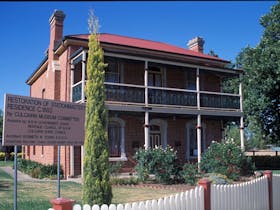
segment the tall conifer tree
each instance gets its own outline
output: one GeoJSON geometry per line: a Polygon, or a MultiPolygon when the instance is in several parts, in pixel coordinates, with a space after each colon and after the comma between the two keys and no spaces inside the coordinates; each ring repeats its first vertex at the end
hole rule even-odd
{"type": "Polygon", "coordinates": [[[83,203],[91,205],[96,204],[110,204],[112,199],[112,191],[109,179],[109,163],[108,140],[106,125],[107,127],[107,112],[105,106],[105,89],[104,85],[106,64],[104,62],[104,54],[98,38],[98,20],[94,15],[91,9],[89,20],[89,29],[90,33],[89,38],[89,47],[87,65],[87,72],[86,95],[87,99],[86,108],[86,128],[84,148],[83,177],[83,203]]]}

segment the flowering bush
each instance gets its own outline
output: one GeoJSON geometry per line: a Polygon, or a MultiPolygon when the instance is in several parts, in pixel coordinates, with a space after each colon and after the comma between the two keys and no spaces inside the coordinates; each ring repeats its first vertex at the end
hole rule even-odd
{"type": "Polygon", "coordinates": [[[198,172],[198,164],[196,163],[188,163],[184,164],[182,171],[180,171],[181,178],[183,179],[184,183],[190,184],[191,185],[195,185],[200,174],[198,172]]]}
{"type": "Polygon", "coordinates": [[[241,175],[253,174],[253,165],[250,159],[246,157],[244,153],[238,145],[232,140],[228,140],[221,143],[216,142],[212,142],[210,146],[204,154],[203,154],[200,165],[201,170],[208,173],[218,173],[226,176],[230,179],[237,180],[239,179],[241,175]]]}
{"type": "Polygon", "coordinates": [[[138,176],[141,181],[146,181],[149,175],[150,174],[154,174],[156,179],[160,182],[163,183],[170,183],[172,179],[171,178],[174,173],[176,157],[176,151],[175,151],[169,146],[165,149],[164,150],[161,146],[159,147],[158,147],[146,150],[141,148],[136,153],[134,157],[136,159],[137,163],[137,164],[135,168],[137,172],[138,176]]]}

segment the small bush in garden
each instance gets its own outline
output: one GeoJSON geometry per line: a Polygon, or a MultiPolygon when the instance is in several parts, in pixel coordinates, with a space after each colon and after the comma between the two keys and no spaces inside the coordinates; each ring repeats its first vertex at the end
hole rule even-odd
{"type": "Polygon", "coordinates": [[[182,180],[183,178],[184,183],[185,183],[189,184],[194,185],[196,184],[197,180],[199,177],[198,169],[198,165],[197,163],[191,164],[192,163],[188,163],[184,165],[182,171],[180,173],[182,180]]]}
{"type": "Polygon", "coordinates": [[[238,145],[231,140],[226,140],[228,141],[220,143],[216,142],[212,142],[210,146],[204,154],[203,154],[200,165],[201,170],[207,173],[216,173],[221,174],[226,176],[230,179],[237,180],[239,179],[241,175],[247,175],[253,173],[253,165],[250,159],[246,157],[244,153],[238,145]]]}
{"type": "Polygon", "coordinates": [[[109,162],[109,169],[110,175],[115,176],[120,173],[121,169],[123,165],[123,162],[117,161],[119,162],[109,162]]]}
{"type": "MultiPolygon", "coordinates": [[[[19,159],[18,162],[18,169],[23,172],[27,174],[28,174],[34,178],[40,178],[38,179],[47,178],[51,178],[55,176],[57,176],[57,166],[56,164],[50,165],[44,165],[34,161],[23,159],[19,159]]],[[[60,168],[60,176],[63,177],[63,171],[61,167],[60,168]]]]}
{"type": "Polygon", "coordinates": [[[6,160],[5,159],[5,153],[4,152],[0,152],[0,161],[6,160]]]}
{"type": "MultiPolygon", "coordinates": [[[[9,156],[10,160],[14,160],[14,157],[15,153],[13,152],[11,152],[9,156]]],[[[23,154],[24,153],[17,153],[17,158],[20,159],[22,158],[23,154]]]]}
{"type": "Polygon", "coordinates": [[[134,177],[129,177],[131,178],[111,178],[110,180],[111,184],[118,185],[137,185],[139,182],[138,178],[134,177]]]}
{"type": "Polygon", "coordinates": [[[205,177],[210,181],[212,182],[210,183],[216,184],[223,185],[232,183],[230,182],[232,181],[228,179],[225,175],[212,173],[211,174],[207,174],[205,177]]]}
{"type": "Polygon", "coordinates": [[[157,181],[158,181],[162,183],[170,183],[172,180],[172,175],[174,174],[176,157],[176,151],[175,151],[169,146],[165,149],[161,148],[163,147],[158,147],[151,149],[146,150],[144,149],[139,149],[136,153],[134,157],[135,158],[137,162],[136,169],[138,176],[141,181],[146,181],[149,175],[150,174],[154,174],[157,181]]]}

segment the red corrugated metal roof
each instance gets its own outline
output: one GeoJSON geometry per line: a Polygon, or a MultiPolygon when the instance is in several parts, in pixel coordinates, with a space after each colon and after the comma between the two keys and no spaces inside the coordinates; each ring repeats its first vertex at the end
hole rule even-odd
{"type": "MultiPolygon", "coordinates": [[[[136,38],[134,38],[118,35],[103,33],[101,33],[99,37],[100,41],[100,42],[114,44],[140,48],[144,49],[160,51],[165,52],[178,54],[192,56],[209,59],[225,62],[229,62],[229,61],[219,58],[202,53],[182,48],[168,44],[160,42],[153,41],[136,38]]],[[[89,34],[81,34],[79,35],[70,35],[67,37],[73,37],[83,39],[88,39],[89,34]]]]}

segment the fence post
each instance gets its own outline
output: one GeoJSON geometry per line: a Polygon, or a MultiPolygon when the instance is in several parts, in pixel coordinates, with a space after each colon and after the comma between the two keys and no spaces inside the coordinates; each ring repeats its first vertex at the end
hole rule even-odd
{"type": "Polygon", "coordinates": [[[58,198],[50,200],[51,204],[52,204],[52,208],[55,210],[72,210],[73,206],[74,200],[72,200],[65,198],[58,198]]]}
{"type": "Polygon", "coordinates": [[[207,179],[202,179],[198,181],[198,185],[203,187],[204,189],[204,210],[211,210],[211,181],[210,181],[207,179]]]}
{"type": "Polygon", "coordinates": [[[268,170],[264,171],[264,173],[268,179],[268,187],[269,203],[269,210],[273,210],[273,196],[272,192],[273,194],[272,187],[272,172],[268,170]]]}

